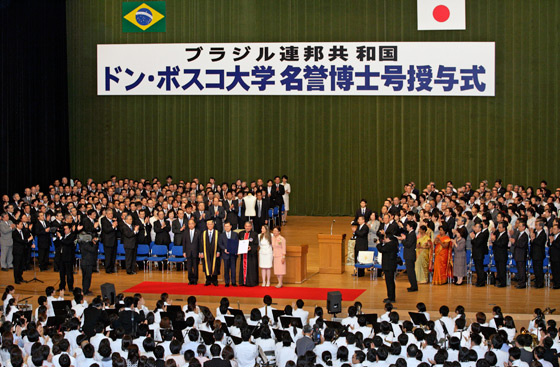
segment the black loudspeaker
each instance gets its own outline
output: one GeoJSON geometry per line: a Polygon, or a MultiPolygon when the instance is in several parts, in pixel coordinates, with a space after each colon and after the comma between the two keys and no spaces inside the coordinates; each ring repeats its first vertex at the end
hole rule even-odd
{"type": "Polygon", "coordinates": [[[335,292],[328,292],[327,297],[327,310],[329,314],[333,314],[340,313],[342,305],[341,306],[342,301],[342,297],[341,292],[337,291],[333,291],[335,292]]]}
{"type": "Polygon", "coordinates": [[[116,293],[114,284],[110,283],[105,283],[101,285],[101,291],[103,299],[106,297],[109,299],[111,305],[115,304],[115,299],[116,293]]]}

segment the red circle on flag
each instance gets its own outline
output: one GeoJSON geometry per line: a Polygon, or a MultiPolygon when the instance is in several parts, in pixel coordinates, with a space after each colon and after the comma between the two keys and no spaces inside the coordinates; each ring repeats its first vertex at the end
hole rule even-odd
{"type": "Polygon", "coordinates": [[[450,11],[448,7],[444,5],[440,5],[436,7],[435,7],[433,11],[433,16],[436,21],[440,22],[444,22],[448,20],[450,16],[450,11]]]}

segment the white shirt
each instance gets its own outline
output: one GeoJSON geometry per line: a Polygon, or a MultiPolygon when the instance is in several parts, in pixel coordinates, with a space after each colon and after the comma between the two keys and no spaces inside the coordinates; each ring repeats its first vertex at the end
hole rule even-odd
{"type": "Polygon", "coordinates": [[[291,360],[295,362],[297,361],[297,356],[295,352],[295,348],[291,346],[287,347],[281,347],[276,353],[276,365],[279,366],[285,366],[287,362],[291,360]]]}
{"type": "Polygon", "coordinates": [[[250,342],[245,341],[235,346],[234,349],[235,358],[237,359],[239,367],[254,367],[258,353],[258,347],[250,342]]]}

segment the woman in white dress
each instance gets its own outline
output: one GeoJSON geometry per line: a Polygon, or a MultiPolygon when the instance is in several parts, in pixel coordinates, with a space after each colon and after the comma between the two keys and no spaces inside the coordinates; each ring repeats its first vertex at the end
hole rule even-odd
{"type": "Polygon", "coordinates": [[[271,241],[271,235],[267,225],[261,227],[261,234],[259,234],[259,266],[261,269],[262,278],[263,282],[262,287],[269,287],[270,285],[271,271],[273,263],[273,251],[271,241]]]}
{"type": "Polygon", "coordinates": [[[284,175],[282,177],[282,184],[284,187],[285,192],[283,196],[284,208],[284,212],[282,216],[282,223],[284,226],[287,222],[287,216],[289,209],[289,198],[291,191],[291,185],[287,182],[288,180],[288,176],[284,175]]]}

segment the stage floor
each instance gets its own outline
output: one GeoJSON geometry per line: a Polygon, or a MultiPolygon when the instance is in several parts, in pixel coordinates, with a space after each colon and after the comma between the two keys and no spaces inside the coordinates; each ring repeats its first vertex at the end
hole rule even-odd
{"type": "MultiPolygon", "coordinates": [[[[450,285],[437,286],[421,285],[418,292],[409,293],[405,290],[409,285],[405,274],[398,274],[397,279],[397,301],[395,306],[403,318],[406,311],[414,311],[417,302],[424,302],[433,317],[437,317],[437,311],[441,305],[446,304],[453,310],[459,303],[465,307],[469,316],[481,310],[490,316],[493,305],[501,305],[504,314],[509,314],[520,320],[530,319],[534,308],[557,308],[560,315],[560,290],[527,288],[520,290],[512,287],[498,288],[491,286],[479,288],[469,285],[458,286],[450,285]]],[[[369,276],[358,279],[352,276],[353,267],[346,267],[346,273],[339,275],[318,274],[319,262],[319,252],[317,240],[317,233],[329,233],[332,220],[336,219],[333,233],[350,235],[350,217],[288,217],[288,225],[281,230],[289,245],[309,244],[308,263],[308,280],[301,284],[291,284],[287,287],[330,288],[366,290],[355,299],[362,302],[365,312],[381,312],[383,305],[382,301],[386,296],[385,281],[381,278],[372,281],[369,276]]],[[[118,274],[107,275],[102,268],[100,273],[93,273],[92,290],[97,294],[100,290],[100,285],[107,282],[114,283],[118,294],[143,282],[162,282],[185,283],[185,288],[178,294],[169,294],[174,304],[185,304],[189,293],[186,272],[175,270],[171,272],[156,270],[149,272],[140,272],[135,275],[128,275],[121,269],[118,274]]],[[[31,297],[28,301],[35,306],[37,297],[44,294],[44,289],[50,285],[58,287],[58,274],[51,270],[44,272],[38,272],[37,277],[45,282],[16,285],[16,293],[21,294],[20,298],[31,297]]],[[[262,306],[260,293],[252,290],[249,297],[238,296],[239,292],[229,297],[232,307],[239,305],[247,314],[252,307],[262,306]]],[[[223,287],[223,279],[219,279],[221,286],[215,289],[215,295],[197,295],[198,303],[215,308],[224,293],[233,289],[223,287]]],[[[163,288],[157,288],[157,293],[143,293],[149,308],[154,308],[160,292],[172,291],[163,288]]],[[[13,283],[13,272],[0,272],[0,288],[13,283]]],[[[324,300],[307,300],[305,308],[312,313],[314,305],[327,306],[324,300]]],[[[277,308],[293,303],[296,299],[274,298],[277,308]]],[[[26,271],[23,277],[27,280],[33,278],[33,271],[26,271]]],[[[75,275],[76,286],[81,286],[81,274],[75,275]]],[[[343,301],[343,311],[354,301],[343,301]]],[[[277,294],[283,296],[291,293],[285,291],[277,294]]],[[[270,288],[270,295],[275,294],[276,289],[270,288]]],[[[272,285],[276,284],[274,275],[272,285]]],[[[302,295],[296,291],[294,295],[302,295]]],[[[65,297],[70,300],[70,294],[65,297]]]]}

